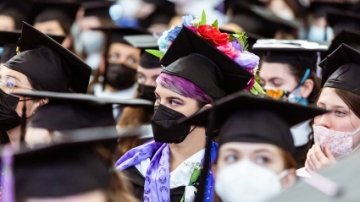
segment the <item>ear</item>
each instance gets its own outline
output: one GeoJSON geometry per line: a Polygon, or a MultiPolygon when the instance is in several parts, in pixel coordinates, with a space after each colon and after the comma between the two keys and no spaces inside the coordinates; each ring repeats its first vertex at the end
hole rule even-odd
{"type": "Polygon", "coordinates": [[[71,48],[72,43],[73,45],[73,41],[71,37],[72,36],[66,36],[63,42],[62,41],[62,46],[67,49],[71,48]]]}
{"type": "Polygon", "coordinates": [[[280,180],[281,184],[283,189],[286,189],[290,187],[295,184],[296,180],[296,170],[294,169],[289,169],[287,175],[280,180]]]}
{"type": "Polygon", "coordinates": [[[310,95],[314,87],[314,81],[310,79],[307,79],[304,83],[300,88],[300,92],[302,97],[304,98],[308,98],[310,95]]]}
{"type": "Polygon", "coordinates": [[[29,117],[33,115],[37,109],[37,108],[46,104],[47,104],[49,100],[47,99],[40,99],[39,101],[33,102],[33,104],[31,106],[30,111],[27,112],[27,117],[29,117]]]}

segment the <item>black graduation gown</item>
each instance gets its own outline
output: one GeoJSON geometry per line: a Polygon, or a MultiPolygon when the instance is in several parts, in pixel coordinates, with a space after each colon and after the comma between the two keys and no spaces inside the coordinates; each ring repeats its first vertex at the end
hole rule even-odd
{"type": "MultiPolygon", "coordinates": [[[[144,187],[145,178],[142,175],[136,168],[137,167],[133,166],[128,168],[121,172],[126,176],[126,177],[131,184],[132,186],[134,195],[138,200],[143,201],[143,197],[144,187]]],[[[174,188],[170,190],[170,196],[171,202],[180,202],[181,199],[185,191],[185,186],[181,186],[181,187],[174,188]]]]}

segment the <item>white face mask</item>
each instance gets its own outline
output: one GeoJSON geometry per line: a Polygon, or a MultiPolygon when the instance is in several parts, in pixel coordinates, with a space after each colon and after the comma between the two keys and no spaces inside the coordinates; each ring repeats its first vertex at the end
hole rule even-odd
{"type": "Polygon", "coordinates": [[[287,169],[279,175],[269,169],[259,166],[247,159],[245,159],[221,169],[216,176],[215,187],[216,192],[223,202],[237,202],[241,201],[248,202],[258,202],[268,200],[276,195],[281,192],[282,188],[280,181],[283,177],[287,175],[287,169]]]}
{"type": "Polygon", "coordinates": [[[315,143],[319,145],[323,150],[327,144],[329,148],[329,149],[336,159],[338,159],[347,156],[354,151],[358,149],[360,145],[354,145],[354,136],[358,134],[360,131],[360,127],[356,130],[353,132],[344,132],[327,129],[326,127],[313,125],[313,127],[315,143]]]}

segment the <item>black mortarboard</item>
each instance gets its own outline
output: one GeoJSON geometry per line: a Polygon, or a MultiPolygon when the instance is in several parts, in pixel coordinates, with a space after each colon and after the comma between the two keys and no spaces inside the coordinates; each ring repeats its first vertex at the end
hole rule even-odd
{"type": "MultiPolygon", "coordinates": [[[[16,55],[16,49],[19,39],[21,35],[21,32],[15,31],[0,31],[0,47],[4,48],[3,49],[1,54],[0,55],[1,60],[0,63],[4,63],[12,57],[16,55]]],[[[60,43],[64,40],[65,37],[63,36],[48,35],[56,41],[60,43]]]]}
{"type": "Polygon", "coordinates": [[[300,181],[280,194],[269,201],[272,202],[286,202],[290,201],[295,202],[311,201],[332,202],[353,202],[358,201],[360,197],[360,193],[358,189],[360,186],[360,177],[358,174],[360,167],[360,153],[355,151],[352,155],[347,158],[345,158],[333,165],[325,168],[317,173],[312,173],[312,177],[300,181]]]}
{"type": "Polygon", "coordinates": [[[297,68],[306,70],[308,68],[313,71],[316,71],[318,59],[318,52],[324,52],[328,49],[326,45],[319,45],[319,43],[300,40],[276,40],[272,39],[266,40],[259,40],[254,44],[253,49],[256,53],[260,54],[262,59],[267,62],[273,62],[284,63],[289,64],[297,68]]]}
{"type": "Polygon", "coordinates": [[[110,7],[115,3],[112,1],[86,1],[82,3],[82,5],[84,9],[84,16],[88,17],[91,16],[96,16],[101,18],[110,19],[111,19],[109,11],[110,7]]]}
{"type": "Polygon", "coordinates": [[[327,19],[328,25],[334,29],[334,31],[335,35],[339,33],[343,29],[356,31],[360,31],[360,15],[357,13],[348,12],[340,11],[332,11],[327,14],[327,19]]]}
{"type": "Polygon", "coordinates": [[[48,92],[34,91],[32,92],[25,92],[16,94],[24,97],[39,98],[45,98],[49,99],[49,103],[38,108],[31,120],[31,126],[38,128],[45,128],[52,131],[55,130],[59,131],[66,130],[70,130],[82,128],[100,127],[115,126],[116,124],[112,113],[113,109],[112,105],[117,104],[125,106],[152,106],[153,103],[149,101],[138,99],[116,99],[102,98],[91,95],[70,93],[60,93],[48,92]]]}
{"type": "Polygon", "coordinates": [[[349,91],[358,95],[360,95],[360,81],[358,77],[360,74],[360,51],[357,50],[345,44],[342,44],[333,52],[326,57],[319,65],[323,68],[322,83],[323,87],[327,87],[336,88],[344,90],[349,91]]]}
{"type": "Polygon", "coordinates": [[[33,25],[38,22],[45,22],[54,20],[58,21],[64,30],[65,33],[70,33],[70,29],[75,18],[78,10],[80,6],[80,4],[74,2],[70,2],[62,0],[60,1],[55,1],[37,0],[32,2],[32,6],[30,11],[28,15],[28,22],[33,25]]]}
{"type": "Polygon", "coordinates": [[[326,17],[327,13],[329,12],[341,10],[345,10],[349,8],[349,4],[343,2],[331,1],[312,1],[309,7],[308,11],[316,18],[322,17],[326,17]]]}
{"type": "Polygon", "coordinates": [[[145,52],[141,55],[139,64],[142,68],[149,69],[161,68],[162,67],[160,63],[160,59],[153,55],[147,52],[145,52]]]}
{"type": "MultiPolygon", "coordinates": [[[[74,135],[62,135],[57,138],[56,141],[49,145],[38,145],[30,150],[28,149],[22,149],[15,153],[13,166],[15,181],[15,193],[17,201],[24,201],[30,198],[53,198],[71,196],[97,190],[101,190],[105,191],[109,189],[111,181],[113,169],[113,162],[100,154],[96,148],[102,147],[107,149],[106,145],[115,143],[119,135],[115,133],[108,133],[104,134],[101,128],[96,130],[97,134],[91,135],[87,134],[88,130],[78,130],[74,135]]],[[[126,132],[120,136],[131,135],[131,132],[126,132]]]]}
{"type": "Polygon", "coordinates": [[[214,99],[218,99],[226,94],[230,94],[237,91],[244,89],[253,75],[243,68],[229,57],[221,52],[215,47],[185,27],[184,26],[161,60],[161,64],[167,67],[163,68],[163,72],[182,77],[189,80],[198,86],[207,94],[214,99]]]}
{"type": "Polygon", "coordinates": [[[194,125],[212,127],[212,129],[220,129],[219,133],[220,137],[219,141],[221,145],[226,142],[233,141],[258,142],[266,142],[274,144],[290,152],[294,152],[294,145],[291,133],[289,129],[291,126],[319,115],[325,113],[326,111],[322,109],[304,106],[287,102],[278,101],[271,99],[245,95],[240,92],[230,95],[219,100],[212,106],[214,107],[202,111],[188,118],[179,121],[179,124],[186,123],[190,123],[194,125]],[[210,122],[215,125],[209,126],[210,122]]]}
{"type": "Polygon", "coordinates": [[[75,55],[58,43],[46,35],[40,32],[30,25],[24,22],[22,31],[21,40],[19,46],[21,53],[15,56],[5,63],[4,66],[24,74],[33,82],[39,86],[41,90],[61,92],[73,91],[86,93],[91,72],[91,68],[75,55]]]}
{"type": "Polygon", "coordinates": [[[273,38],[276,32],[280,30],[290,33],[296,34],[297,29],[299,28],[299,24],[295,21],[289,21],[276,16],[270,12],[270,11],[263,7],[240,1],[237,1],[231,9],[232,11],[232,15],[229,20],[229,21],[237,24],[241,26],[244,30],[244,31],[259,35],[265,38],[273,38]]]}
{"type": "Polygon", "coordinates": [[[132,43],[128,40],[125,39],[125,35],[128,39],[129,36],[135,36],[140,35],[138,36],[148,35],[148,32],[144,30],[132,28],[128,28],[112,27],[101,27],[99,28],[94,28],[94,30],[96,30],[103,31],[107,36],[107,45],[109,45],[112,43],[121,43],[126,44],[132,46],[132,43]]]}
{"type": "Polygon", "coordinates": [[[338,34],[336,35],[329,46],[329,47],[325,55],[327,55],[331,53],[343,43],[344,43],[358,50],[360,50],[360,32],[353,31],[349,30],[343,30],[338,34]]]}

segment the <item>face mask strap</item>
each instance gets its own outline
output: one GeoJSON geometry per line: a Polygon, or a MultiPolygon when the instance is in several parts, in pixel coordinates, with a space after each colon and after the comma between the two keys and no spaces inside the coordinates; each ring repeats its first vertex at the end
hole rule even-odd
{"type": "Polygon", "coordinates": [[[301,87],[309,77],[311,72],[310,68],[306,68],[305,72],[302,78],[299,83],[294,89],[293,91],[295,91],[301,87]]]}

